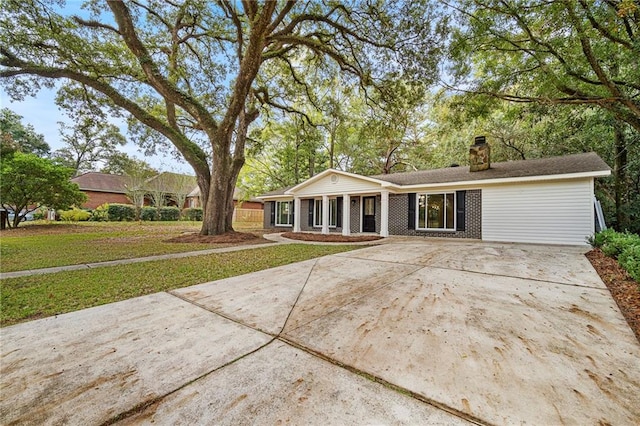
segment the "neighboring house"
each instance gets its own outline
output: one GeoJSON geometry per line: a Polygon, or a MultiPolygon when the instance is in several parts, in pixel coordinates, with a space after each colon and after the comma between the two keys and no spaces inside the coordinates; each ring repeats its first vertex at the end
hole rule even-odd
{"type": "MultiPolygon", "coordinates": [[[[234,199],[234,208],[250,209],[261,210],[263,209],[263,201],[258,198],[252,198],[246,199],[242,191],[237,188],[234,191],[233,201],[234,199]]],[[[188,207],[193,208],[202,208],[200,188],[196,186],[187,197],[187,203],[188,207]]]]}
{"type": "Polygon", "coordinates": [[[154,198],[154,192],[164,197],[164,205],[169,206],[178,206],[178,203],[182,204],[179,208],[186,208],[190,207],[188,199],[189,194],[197,187],[197,181],[196,176],[180,174],[169,172],[163,172],[150,178],[144,183],[144,187],[147,192],[145,199],[145,204],[151,205],[155,205],[154,198]]]}
{"type": "Polygon", "coordinates": [[[259,197],[265,201],[264,228],[279,228],[296,232],[304,231],[339,232],[346,236],[352,233],[377,233],[382,236],[399,235],[478,239],[489,241],[582,245],[594,231],[594,178],[610,175],[610,167],[595,153],[578,154],[551,158],[506,162],[491,164],[489,160],[489,145],[480,140],[470,150],[470,166],[372,176],[363,176],[331,169],[323,172],[295,186],[271,192],[259,197]]]}
{"type": "MultiPolygon", "coordinates": [[[[88,172],[70,179],[71,181],[77,183],[82,191],[87,195],[88,201],[81,207],[93,209],[105,203],[114,204],[112,203],[131,204],[131,200],[127,195],[126,187],[128,179],[125,175],[108,174],[95,172],[88,172]]],[[[176,206],[178,199],[184,207],[188,207],[187,197],[197,185],[195,176],[178,174],[169,172],[163,172],[146,180],[140,185],[145,192],[144,205],[153,205],[153,192],[160,193],[165,199],[165,205],[176,206]]]]}
{"type": "Polygon", "coordinates": [[[131,202],[126,195],[125,185],[126,181],[124,176],[120,175],[91,172],[87,172],[71,179],[71,181],[77,183],[81,191],[87,195],[87,200],[82,207],[93,209],[105,203],[118,203],[127,204],[131,202]]]}

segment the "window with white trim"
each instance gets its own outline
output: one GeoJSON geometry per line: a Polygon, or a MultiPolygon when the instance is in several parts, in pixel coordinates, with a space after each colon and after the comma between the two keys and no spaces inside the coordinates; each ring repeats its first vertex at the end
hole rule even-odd
{"type": "Polygon", "coordinates": [[[293,201],[276,201],[276,225],[281,226],[291,226],[293,223],[293,201]]]}
{"type": "MultiPolygon", "coordinates": [[[[329,198],[329,227],[337,227],[337,198],[329,198]]],[[[322,227],[322,212],[323,208],[322,206],[323,202],[322,199],[314,199],[314,227],[322,227]]]]}
{"type": "Polygon", "coordinates": [[[436,194],[417,194],[417,207],[418,211],[417,218],[417,229],[437,230],[455,230],[455,193],[438,193],[436,194]]]}
{"type": "Polygon", "coordinates": [[[333,198],[329,199],[329,227],[336,227],[337,225],[337,198],[333,198]]]}
{"type": "Polygon", "coordinates": [[[314,219],[313,221],[314,227],[321,227],[322,225],[322,214],[323,216],[322,209],[322,200],[320,199],[315,199],[314,202],[314,219]]]}

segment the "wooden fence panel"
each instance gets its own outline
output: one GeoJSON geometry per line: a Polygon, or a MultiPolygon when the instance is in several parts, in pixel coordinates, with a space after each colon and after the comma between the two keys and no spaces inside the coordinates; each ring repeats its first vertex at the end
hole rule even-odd
{"type": "Polygon", "coordinates": [[[243,228],[247,229],[249,228],[260,229],[264,227],[263,220],[264,211],[256,209],[249,209],[235,208],[233,216],[233,224],[234,228],[243,228]]]}

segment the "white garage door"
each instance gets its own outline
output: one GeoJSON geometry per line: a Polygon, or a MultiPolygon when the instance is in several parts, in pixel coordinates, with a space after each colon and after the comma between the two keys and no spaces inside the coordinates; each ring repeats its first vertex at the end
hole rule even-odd
{"type": "Polygon", "coordinates": [[[535,183],[500,185],[482,189],[482,239],[489,241],[500,241],[555,244],[586,244],[586,238],[593,233],[593,199],[592,180],[585,180],[555,183],[535,183]]]}

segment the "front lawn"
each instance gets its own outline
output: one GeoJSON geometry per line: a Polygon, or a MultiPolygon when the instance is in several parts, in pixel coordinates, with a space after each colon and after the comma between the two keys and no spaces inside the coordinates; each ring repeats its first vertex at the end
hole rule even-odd
{"type": "Polygon", "coordinates": [[[195,233],[200,230],[201,222],[84,222],[73,224],[59,222],[50,224],[31,224],[0,233],[0,272],[5,272],[98,262],[208,249],[226,246],[222,244],[184,243],[170,243],[165,240],[189,233],[195,233]]]}
{"type": "Polygon", "coordinates": [[[257,271],[313,258],[360,248],[356,246],[317,245],[292,244],[288,245],[266,246],[262,248],[179,259],[141,263],[7,279],[0,281],[1,306],[0,325],[5,326],[28,320],[55,315],[162,291],[170,290],[257,271]]]}

